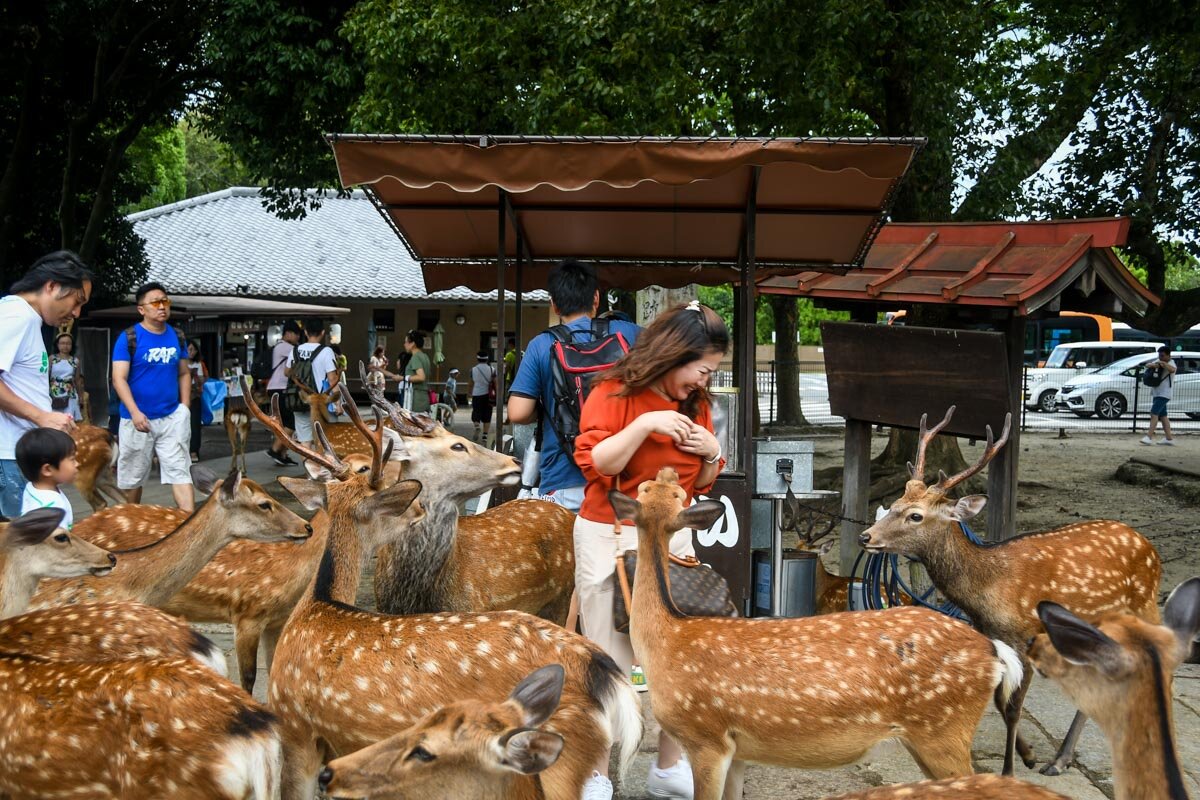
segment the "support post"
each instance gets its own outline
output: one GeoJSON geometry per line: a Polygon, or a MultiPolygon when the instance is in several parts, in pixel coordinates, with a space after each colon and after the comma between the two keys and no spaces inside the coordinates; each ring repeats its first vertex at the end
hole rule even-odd
{"type": "MultiPolygon", "coordinates": [[[[843,517],[867,521],[869,510],[871,425],[868,421],[846,419],[844,446],[843,487],[841,513],[843,517]]],[[[849,576],[860,550],[857,537],[864,529],[862,525],[844,520],[841,524],[839,556],[841,575],[849,576]]]]}
{"type": "Polygon", "coordinates": [[[737,331],[739,348],[741,353],[740,378],[742,402],[740,438],[743,449],[743,465],[747,485],[753,493],[756,486],[754,436],[757,413],[755,346],[755,307],[756,289],[754,281],[756,245],[757,190],[759,183],[760,167],[752,167],[745,220],[745,239],[744,256],[741,262],[740,320],[743,327],[737,331]]]}
{"type": "MultiPolygon", "coordinates": [[[[1002,541],[1013,537],[1017,531],[1015,526],[1021,427],[1020,423],[1022,387],[1022,374],[1025,328],[1026,322],[1024,317],[1012,314],[1004,325],[1009,387],[1009,408],[1013,415],[1014,423],[1011,428],[1007,444],[998,452],[989,465],[987,479],[988,511],[987,524],[989,541],[1002,541]]],[[[993,428],[995,435],[1000,435],[995,425],[1003,426],[1003,420],[997,420],[993,428]]]]}
{"type": "Polygon", "coordinates": [[[505,288],[507,213],[508,200],[506,191],[500,188],[498,203],[498,245],[496,265],[497,269],[497,305],[498,313],[496,355],[495,362],[496,366],[497,398],[495,412],[496,420],[494,440],[494,448],[498,450],[502,449],[506,389],[504,379],[504,368],[503,360],[505,336],[505,288]]]}

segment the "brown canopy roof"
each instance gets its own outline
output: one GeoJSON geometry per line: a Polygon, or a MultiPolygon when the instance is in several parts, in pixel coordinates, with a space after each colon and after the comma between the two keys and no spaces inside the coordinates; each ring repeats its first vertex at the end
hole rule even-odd
{"type": "Polygon", "coordinates": [[[1009,308],[1024,316],[1056,300],[1062,309],[1114,312],[1113,301],[1139,314],[1160,300],[1131,275],[1110,248],[1126,243],[1129,219],[1104,219],[1037,222],[953,223],[889,223],[880,230],[862,267],[838,275],[810,272],[784,277],[771,277],[759,282],[760,291],[838,301],[872,302],[887,308],[900,308],[914,303],[1009,308]]]}
{"type": "MultiPolygon", "coordinates": [[[[495,261],[499,247],[498,213],[505,202],[505,255],[516,259],[520,238],[528,259],[523,274],[522,289],[543,288],[548,265],[566,256],[583,257],[597,263],[607,284],[631,288],[653,284],[718,283],[734,281],[749,208],[756,206],[756,265],[781,271],[841,269],[861,263],[895,191],[923,140],[454,137],[330,135],[343,186],[362,185],[416,258],[422,261],[428,291],[464,285],[481,292],[496,289],[495,261]]],[[[512,266],[505,285],[516,283],[512,266]]]]}

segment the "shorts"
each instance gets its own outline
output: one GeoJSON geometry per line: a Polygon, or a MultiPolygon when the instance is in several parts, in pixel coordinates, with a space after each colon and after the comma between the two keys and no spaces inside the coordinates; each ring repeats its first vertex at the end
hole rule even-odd
{"type": "Polygon", "coordinates": [[[120,489],[127,490],[139,487],[149,474],[154,454],[158,456],[162,484],[191,484],[190,438],[191,414],[188,406],[181,404],[170,415],[149,421],[151,429],[148,433],[136,430],[131,419],[121,418],[118,441],[117,483],[120,489]]]}
{"type": "Polygon", "coordinates": [[[10,519],[15,519],[21,515],[21,511],[24,491],[27,482],[20,470],[15,459],[11,460],[0,460],[0,514],[10,519]]]}
{"type": "Polygon", "coordinates": [[[314,441],[314,435],[311,416],[311,412],[300,412],[294,412],[294,438],[299,442],[306,443],[310,443],[314,441]]]}
{"type": "Polygon", "coordinates": [[[1153,397],[1150,412],[1150,416],[1167,417],[1167,406],[1170,398],[1164,397],[1153,397]]]}
{"type": "MultiPolygon", "coordinates": [[[[598,645],[610,655],[628,678],[635,659],[629,635],[617,632],[614,626],[613,614],[614,594],[617,589],[615,556],[619,546],[622,551],[637,550],[638,540],[636,528],[632,526],[622,526],[620,538],[613,535],[613,524],[594,522],[577,516],[574,529],[575,567],[576,590],[579,598],[580,625],[583,635],[598,645]]],[[[694,555],[691,529],[684,528],[673,535],[669,544],[669,551],[679,556],[694,555]]]]}
{"type": "Polygon", "coordinates": [[[270,412],[270,398],[276,395],[280,396],[279,397],[280,417],[284,427],[290,430],[295,430],[295,413],[288,407],[287,403],[286,390],[282,389],[274,389],[268,391],[268,406],[267,411],[270,412]]]}
{"type": "Polygon", "coordinates": [[[493,408],[490,399],[488,395],[481,395],[477,396],[472,396],[472,409],[471,420],[475,423],[486,423],[491,421],[493,408]]]}
{"type": "Polygon", "coordinates": [[[538,492],[537,498],[557,504],[577,514],[584,498],[586,486],[575,486],[557,489],[546,492],[538,492]]]}

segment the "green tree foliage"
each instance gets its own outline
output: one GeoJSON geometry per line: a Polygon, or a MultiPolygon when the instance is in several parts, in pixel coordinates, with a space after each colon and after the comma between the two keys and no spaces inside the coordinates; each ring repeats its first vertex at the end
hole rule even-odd
{"type": "Polygon", "coordinates": [[[121,213],[126,214],[179,201],[187,197],[187,153],[184,135],[177,125],[162,124],[151,128],[144,129],[128,150],[130,166],[126,176],[150,188],[139,200],[122,206],[121,213]]]}

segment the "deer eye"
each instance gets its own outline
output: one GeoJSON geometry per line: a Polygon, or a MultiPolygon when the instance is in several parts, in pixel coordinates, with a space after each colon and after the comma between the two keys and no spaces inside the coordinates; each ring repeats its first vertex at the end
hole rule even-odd
{"type": "Polygon", "coordinates": [[[408,760],[415,759],[427,763],[436,759],[436,756],[420,746],[417,746],[409,753],[408,760]]]}
{"type": "Polygon", "coordinates": [[[357,473],[361,474],[369,472],[370,467],[365,465],[358,468],[357,473]]]}
{"type": "Polygon", "coordinates": [[[467,449],[465,445],[461,443],[454,443],[450,449],[460,452],[465,452],[467,449]]]}
{"type": "Polygon", "coordinates": [[[66,533],[59,533],[53,537],[54,541],[61,543],[67,543],[69,540],[69,535],[66,533]]]}
{"type": "Polygon", "coordinates": [[[267,511],[271,510],[272,506],[271,501],[265,501],[258,504],[259,508],[267,511]]]}
{"type": "Polygon", "coordinates": [[[907,516],[909,520],[915,523],[920,523],[923,519],[923,514],[914,511],[907,516]]]}

